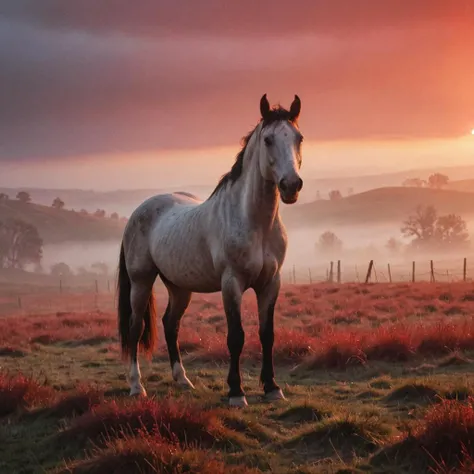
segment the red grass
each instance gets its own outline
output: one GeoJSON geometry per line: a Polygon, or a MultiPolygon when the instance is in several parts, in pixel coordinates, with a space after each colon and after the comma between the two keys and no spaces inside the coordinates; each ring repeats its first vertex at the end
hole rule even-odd
{"type": "Polygon", "coordinates": [[[79,386],[74,393],[69,393],[63,394],[55,404],[49,410],[50,415],[61,418],[66,417],[71,417],[81,415],[89,411],[94,407],[99,406],[104,400],[104,396],[102,392],[95,388],[84,386],[79,386]]]}
{"type": "Polygon", "coordinates": [[[107,436],[119,437],[128,434],[136,434],[143,431],[158,434],[169,441],[183,444],[183,445],[196,443],[201,446],[210,447],[222,438],[225,430],[221,422],[213,412],[203,410],[201,407],[174,400],[164,400],[141,399],[121,402],[111,401],[97,407],[80,417],[73,420],[69,429],[62,434],[66,436],[81,436],[100,442],[105,440],[107,436]]]}
{"type": "Polygon", "coordinates": [[[106,473],[115,474],[126,474],[137,472],[144,474],[178,474],[185,473],[208,474],[256,474],[261,471],[248,469],[244,467],[230,466],[226,465],[212,453],[203,450],[185,449],[170,443],[155,435],[144,432],[138,437],[132,437],[126,436],[122,438],[107,441],[105,448],[97,450],[92,458],[69,467],[63,473],[84,474],[106,473]]]}
{"type": "Polygon", "coordinates": [[[37,381],[21,374],[11,376],[5,373],[0,373],[0,416],[4,416],[13,413],[19,409],[29,408],[42,406],[51,402],[55,396],[54,390],[50,387],[42,385],[37,381]]]}
{"type": "Polygon", "coordinates": [[[383,466],[388,460],[390,465],[396,464],[403,466],[409,464],[412,470],[418,467],[418,472],[424,472],[428,469],[432,472],[444,474],[473,472],[474,464],[474,398],[469,397],[465,403],[453,400],[443,400],[431,406],[426,413],[423,420],[419,421],[403,441],[387,448],[374,458],[375,464],[380,460],[383,466]]]}
{"type": "MultiPolygon", "coordinates": [[[[282,289],[276,310],[274,356],[278,363],[297,363],[310,356],[313,367],[343,368],[352,363],[362,363],[373,360],[406,361],[417,355],[441,355],[453,350],[474,350],[474,318],[467,318],[460,313],[474,314],[474,300],[470,285],[461,283],[450,286],[448,293],[445,285],[421,283],[406,285],[317,285],[287,286],[282,289]]],[[[108,344],[109,350],[116,351],[117,322],[115,313],[92,312],[83,314],[61,313],[39,316],[9,317],[0,319],[0,345],[35,349],[38,344],[68,343],[73,344],[108,344]]],[[[220,294],[195,296],[183,321],[178,341],[184,353],[190,353],[199,359],[229,361],[226,340],[227,328],[220,294]]],[[[261,360],[261,347],[258,335],[258,318],[254,294],[244,296],[242,319],[246,336],[243,359],[261,360]]],[[[166,358],[167,350],[163,338],[157,353],[166,358]]]]}
{"type": "Polygon", "coordinates": [[[474,398],[470,397],[465,404],[454,400],[444,400],[440,403],[433,405],[428,411],[422,423],[418,426],[413,435],[418,441],[423,450],[435,461],[439,468],[456,468],[463,464],[472,463],[474,456],[474,398]]]}

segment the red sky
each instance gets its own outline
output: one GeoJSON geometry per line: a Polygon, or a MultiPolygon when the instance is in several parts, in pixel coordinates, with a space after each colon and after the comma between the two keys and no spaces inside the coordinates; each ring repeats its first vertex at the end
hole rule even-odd
{"type": "Polygon", "coordinates": [[[258,120],[258,101],[265,91],[271,101],[289,105],[296,92],[302,99],[301,125],[307,141],[315,143],[382,140],[427,141],[435,138],[452,139],[468,134],[474,126],[474,1],[418,0],[408,1],[383,0],[240,1],[231,3],[214,0],[174,2],[144,0],[137,7],[126,1],[87,0],[80,2],[3,0],[0,6],[0,160],[11,165],[28,162],[72,163],[87,155],[101,161],[129,154],[154,153],[158,160],[165,150],[228,147],[236,152],[240,139],[258,120]]]}

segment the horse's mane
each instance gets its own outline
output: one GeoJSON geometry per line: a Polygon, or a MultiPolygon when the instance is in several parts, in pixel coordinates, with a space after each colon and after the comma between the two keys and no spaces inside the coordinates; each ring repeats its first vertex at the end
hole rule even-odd
{"type": "Polygon", "coordinates": [[[289,121],[295,123],[289,111],[279,105],[272,108],[265,120],[262,118],[259,122],[247,135],[242,138],[242,149],[237,155],[234,163],[230,171],[222,176],[214,190],[211,194],[210,197],[214,196],[218,191],[226,186],[229,182],[232,184],[236,182],[241,175],[243,170],[243,160],[245,152],[251,137],[260,123],[262,123],[262,129],[267,126],[278,121],[289,121]]]}

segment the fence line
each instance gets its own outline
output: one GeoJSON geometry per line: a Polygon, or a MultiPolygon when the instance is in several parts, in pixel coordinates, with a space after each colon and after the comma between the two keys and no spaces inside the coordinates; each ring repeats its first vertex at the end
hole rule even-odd
{"type": "Polygon", "coordinates": [[[443,282],[471,281],[468,272],[467,256],[461,260],[458,268],[448,267],[444,265],[437,265],[434,260],[413,261],[409,264],[402,264],[394,265],[389,262],[384,264],[379,268],[386,268],[386,272],[377,269],[376,261],[372,259],[364,265],[350,265],[344,266],[344,262],[340,260],[328,262],[326,266],[310,267],[303,268],[292,265],[292,269],[288,274],[288,278],[283,278],[284,283],[297,284],[308,284],[325,282],[332,283],[361,283],[380,283],[413,282],[426,281],[434,283],[443,282]],[[360,277],[360,267],[364,268],[363,273],[364,277],[360,277]],[[336,279],[334,274],[336,264],[336,279]],[[427,269],[423,272],[425,264],[427,269]]]}

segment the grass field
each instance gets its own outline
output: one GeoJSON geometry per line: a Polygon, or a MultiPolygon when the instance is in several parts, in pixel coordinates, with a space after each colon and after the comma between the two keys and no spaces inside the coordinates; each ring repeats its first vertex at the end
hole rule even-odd
{"type": "MultiPolygon", "coordinates": [[[[472,472],[474,453],[474,287],[470,283],[437,284],[363,284],[283,286],[277,309],[275,353],[276,377],[288,399],[271,404],[263,402],[259,384],[260,360],[255,297],[250,292],[244,297],[243,316],[246,340],[243,356],[243,380],[250,406],[244,410],[228,408],[225,401],[227,368],[226,325],[220,295],[195,295],[182,324],[179,341],[188,375],[197,388],[194,392],[182,391],[172,381],[164,339],[160,333],[160,346],[152,361],[142,360],[142,375],[149,399],[129,399],[126,367],[121,360],[116,337],[117,328],[112,295],[102,295],[98,303],[92,296],[87,307],[71,298],[62,310],[46,312],[45,307],[58,308],[55,294],[36,295],[41,312],[24,311],[0,316],[0,473],[241,473],[274,472],[278,473],[421,472],[472,472]]],[[[161,290],[157,294],[158,309],[163,312],[167,301],[161,290]]]]}

